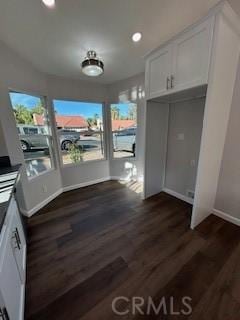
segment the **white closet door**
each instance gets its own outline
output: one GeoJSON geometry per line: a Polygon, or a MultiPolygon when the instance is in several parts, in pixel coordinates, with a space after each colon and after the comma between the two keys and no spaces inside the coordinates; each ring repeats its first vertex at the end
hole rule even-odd
{"type": "Polygon", "coordinates": [[[213,26],[214,20],[210,19],[199,25],[191,30],[186,32],[174,41],[173,58],[173,69],[172,74],[174,78],[172,83],[174,91],[178,91],[206,84],[208,83],[208,74],[211,55],[211,47],[213,31],[213,26]]]}
{"type": "Polygon", "coordinates": [[[170,45],[165,47],[160,50],[148,60],[147,65],[146,84],[148,85],[147,92],[147,98],[152,98],[160,96],[168,92],[168,90],[170,87],[170,81],[167,79],[170,79],[172,60],[172,45],[170,45]]]}

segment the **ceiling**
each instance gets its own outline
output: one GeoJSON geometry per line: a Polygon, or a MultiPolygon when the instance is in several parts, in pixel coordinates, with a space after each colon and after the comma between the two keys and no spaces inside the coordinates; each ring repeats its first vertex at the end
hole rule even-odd
{"type": "MultiPolygon", "coordinates": [[[[90,79],[81,73],[80,63],[89,49],[96,50],[105,63],[105,71],[104,75],[93,80],[103,83],[111,83],[137,74],[144,70],[144,55],[174,35],[206,14],[210,7],[214,6],[220,0],[82,0],[56,0],[56,6],[53,10],[45,7],[40,0],[9,0],[0,2],[0,39],[43,72],[50,74],[81,79],[90,79]],[[137,31],[142,32],[143,36],[141,43],[133,43],[130,36],[137,31]]],[[[231,0],[233,6],[239,6],[239,0],[231,0]]]]}

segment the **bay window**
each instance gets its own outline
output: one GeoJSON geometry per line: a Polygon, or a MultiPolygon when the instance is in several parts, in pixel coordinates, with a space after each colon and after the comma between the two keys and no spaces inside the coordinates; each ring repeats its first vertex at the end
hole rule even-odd
{"type": "Polygon", "coordinates": [[[18,92],[12,91],[9,93],[17,128],[18,136],[20,141],[26,167],[26,173],[29,178],[37,176],[49,170],[53,167],[53,146],[48,111],[46,107],[46,100],[44,97],[40,97],[18,92]]]}
{"type": "Polygon", "coordinates": [[[121,103],[117,104],[111,104],[111,125],[112,131],[113,153],[113,157],[116,158],[135,157],[136,145],[137,120],[137,105],[134,103],[121,103]]]}
{"type": "Polygon", "coordinates": [[[55,116],[55,120],[57,128],[57,132],[61,153],[62,161],[64,165],[71,164],[77,164],[89,161],[97,160],[101,160],[105,158],[104,135],[103,112],[103,105],[100,103],[93,103],[76,101],[58,100],[53,101],[55,116]]]}

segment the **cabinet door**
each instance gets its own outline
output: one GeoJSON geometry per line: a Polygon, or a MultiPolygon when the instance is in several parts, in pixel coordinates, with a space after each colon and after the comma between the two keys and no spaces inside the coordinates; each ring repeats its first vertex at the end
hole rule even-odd
{"type": "Polygon", "coordinates": [[[208,83],[208,74],[210,62],[211,49],[213,30],[214,20],[210,19],[186,32],[179,37],[174,41],[173,58],[173,81],[172,83],[174,91],[178,91],[206,84],[208,83]]]}
{"type": "Polygon", "coordinates": [[[147,62],[146,78],[147,94],[147,99],[155,98],[164,94],[168,92],[168,88],[170,84],[168,81],[171,73],[172,55],[172,46],[170,45],[161,49],[155,54],[150,57],[147,62]]]}
{"type": "Polygon", "coordinates": [[[4,302],[3,298],[1,294],[1,291],[0,294],[0,319],[2,320],[7,319],[5,320],[9,319],[9,315],[4,302]]]}
{"type": "Polygon", "coordinates": [[[26,243],[24,234],[22,224],[20,220],[19,213],[16,205],[15,208],[13,215],[11,228],[12,236],[12,240],[11,238],[12,244],[12,248],[15,259],[19,273],[22,283],[25,283],[26,271],[26,243]]]}
{"type": "Polygon", "coordinates": [[[6,243],[3,252],[1,252],[0,272],[0,288],[2,297],[4,301],[4,305],[7,310],[10,319],[17,320],[23,319],[24,294],[24,286],[21,281],[15,260],[12,249],[11,240],[11,233],[9,229],[9,232],[6,243]]]}

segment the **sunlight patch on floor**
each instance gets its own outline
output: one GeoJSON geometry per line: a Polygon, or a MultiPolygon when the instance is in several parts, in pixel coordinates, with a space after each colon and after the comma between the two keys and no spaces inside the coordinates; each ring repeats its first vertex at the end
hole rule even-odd
{"type": "Polygon", "coordinates": [[[119,183],[124,184],[126,187],[132,191],[133,191],[138,194],[141,194],[143,191],[143,183],[138,181],[130,180],[132,181],[127,181],[121,180],[123,181],[119,181],[119,183]]]}

